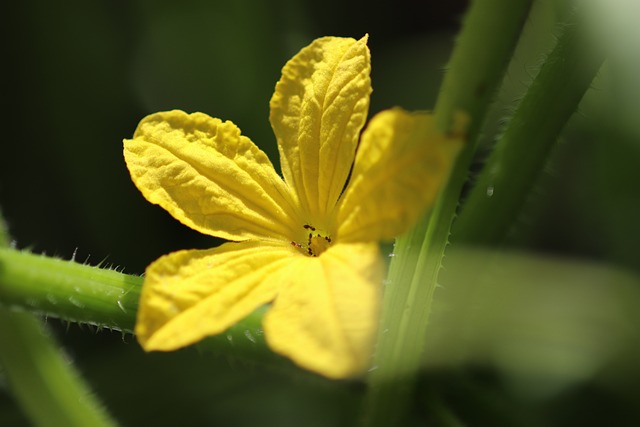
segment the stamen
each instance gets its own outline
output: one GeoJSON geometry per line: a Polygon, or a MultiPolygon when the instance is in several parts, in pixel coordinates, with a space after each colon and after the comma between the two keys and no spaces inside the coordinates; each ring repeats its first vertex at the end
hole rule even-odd
{"type": "Polygon", "coordinates": [[[293,241],[289,243],[293,246],[310,256],[317,257],[325,251],[331,246],[332,240],[328,233],[324,232],[309,224],[306,224],[302,227],[310,232],[307,235],[307,241],[303,244],[293,241]]]}

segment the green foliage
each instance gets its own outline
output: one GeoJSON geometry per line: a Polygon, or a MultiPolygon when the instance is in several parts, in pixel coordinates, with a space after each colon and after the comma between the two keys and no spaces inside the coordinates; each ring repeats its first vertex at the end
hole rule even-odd
{"type": "MultiPolygon", "coordinates": [[[[261,3],[209,1],[66,2],[61,4],[32,0],[4,5],[2,32],[9,44],[6,54],[7,112],[0,175],[0,202],[7,226],[0,224],[1,244],[15,242],[16,248],[0,249],[0,296],[4,334],[16,343],[38,337],[13,326],[7,306],[46,315],[48,333],[39,337],[51,360],[64,360],[50,334],[63,346],[84,378],[70,374],[71,383],[60,382],[60,395],[90,396],[86,382],[121,425],[196,425],[353,426],[360,418],[367,387],[364,381],[331,382],[304,372],[266,350],[261,334],[259,311],[226,333],[196,347],[169,354],[143,354],[131,335],[142,271],[156,257],[177,249],[215,246],[217,242],[190,231],[141,198],[131,183],[122,158],[122,138],[131,136],[138,120],[147,113],[170,108],[200,110],[235,122],[275,160],[275,144],[267,121],[268,101],[282,64],[292,53],[319,35],[370,36],[373,67],[372,113],[394,105],[415,109],[433,109],[446,117],[460,105],[476,118],[471,134],[478,137],[464,157],[437,209],[413,234],[398,240],[391,271],[416,282],[412,290],[426,295],[430,305],[412,306],[426,332],[404,337],[417,349],[424,347],[408,380],[390,375],[389,405],[405,413],[405,425],[619,426],[640,424],[639,320],[640,200],[638,196],[640,133],[636,116],[640,98],[634,1],[594,1],[580,22],[571,21],[569,2],[537,1],[529,17],[518,18],[525,30],[519,39],[496,32],[489,35],[505,46],[518,42],[510,63],[500,57],[496,40],[479,43],[461,59],[462,78],[442,71],[453,50],[464,2],[434,2],[427,17],[409,1],[363,9],[360,4],[332,1],[316,4],[287,0],[261,3]],[[488,178],[499,164],[506,199],[487,198],[488,178]],[[497,84],[464,86],[464,74],[482,80],[484,65],[492,69],[497,84]],[[607,56],[606,64],[592,84],[600,58],[583,60],[583,53],[607,56]],[[91,265],[102,259],[136,274],[91,265]],[[580,28],[583,35],[561,48],[564,36],[580,28]],[[444,76],[450,79],[442,96],[437,96],[444,76]],[[475,105],[466,104],[465,97],[480,93],[475,105]],[[450,221],[459,213],[449,244],[450,221]],[[472,240],[480,247],[467,249],[461,243],[472,240]],[[428,229],[427,252],[419,253],[428,229]],[[395,258],[409,259],[405,271],[395,258]],[[470,238],[486,230],[491,237],[470,238]],[[532,168],[524,175],[520,161],[532,168]],[[509,229],[508,239],[495,238],[509,229]]],[[[13,374],[25,379],[22,390],[43,402],[37,382],[68,369],[69,365],[19,372],[4,360],[0,389],[0,425],[27,426],[35,414],[65,407],[53,399],[35,409],[23,404],[13,374]]],[[[22,363],[27,350],[3,342],[22,363]]],[[[82,417],[103,416],[97,403],[82,417]]],[[[497,19],[495,10],[486,9],[483,18],[497,19]]],[[[471,3],[479,9],[493,2],[476,1],[471,3]]]]}

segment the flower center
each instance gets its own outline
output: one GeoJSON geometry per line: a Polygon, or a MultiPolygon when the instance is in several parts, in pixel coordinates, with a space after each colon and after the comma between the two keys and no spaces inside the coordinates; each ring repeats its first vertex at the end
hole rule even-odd
{"type": "Polygon", "coordinates": [[[309,224],[305,224],[303,227],[308,233],[307,239],[303,244],[292,241],[291,244],[302,251],[304,253],[310,256],[316,257],[320,255],[331,246],[332,240],[328,233],[320,230],[309,224]]]}

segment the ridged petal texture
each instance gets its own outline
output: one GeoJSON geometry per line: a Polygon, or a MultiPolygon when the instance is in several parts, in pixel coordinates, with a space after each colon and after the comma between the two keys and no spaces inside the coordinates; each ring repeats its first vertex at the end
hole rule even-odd
{"type": "Polygon", "coordinates": [[[318,257],[299,257],[277,273],[277,281],[283,285],[273,305],[265,316],[264,325],[266,339],[272,349],[291,358],[302,366],[332,378],[342,378],[362,372],[367,368],[370,361],[372,344],[377,325],[378,311],[382,290],[383,268],[377,244],[337,244],[318,257]]]}
{"type": "Polygon", "coordinates": [[[407,230],[431,205],[448,175],[457,154],[463,143],[464,134],[446,136],[435,129],[432,115],[424,113],[412,113],[397,108],[381,112],[372,118],[362,136],[350,181],[339,204],[336,218],[337,240],[352,242],[390,240],[407,230]]]}
{"type": "Polygon", "coordinates": [[[162,207],[182,223],[202,233],[231,240],[243,240],[253,238],[279,238],[285,240],[298,228],[296,203],[289,189],[276,172],[267,156],[249,138],[242,136],[238,127],[230,121],[225,122],[202,113],[189,114],[175,110],[149,115],[140,122],[132,140],[124,140],[124,156],[133,181],[148,201],[162,207]]]}
{"type": "Polygon", "coordinates": [[[187,250],[175,252],[158,259],[147,268],[135,332],[140,343],[147,350],[173,350],[196,342],[208,336],[222,332],[261,306],[272,301],[282,287],[282,283],[275,279],[278,271],[288,267],[293,258],[299,258],[290,245],[267,244],[263,242],[248,241],[236,243],[227,243],[210,250],[187,250]]]}
{"type": "Polygon", "coordinates": [[[281,157],[282,170],[285,180],[297,193],[304,211],[308,216],[305,220],[321,227],[334,206],[343,189],[353,162],[360,132],[366,120],[371,90],[370,73],[370,58],[366,36],[358,41],[347,38],[327,37],[315,40],[312,44],[302,50],[285,65],[270,104],[270,121],[277,139],[281,157]]]}

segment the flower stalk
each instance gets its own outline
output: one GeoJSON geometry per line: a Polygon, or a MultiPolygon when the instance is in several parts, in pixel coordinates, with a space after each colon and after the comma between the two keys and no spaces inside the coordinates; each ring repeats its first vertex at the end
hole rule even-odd
{"type": "Polygon", "coordinates": [[[598,46],[585,41],[585,25],[575,12],[563,26],[555,45],[511,118],[507,127],[497,142],[475,185],[466,199],[461,213],[455,223],[452,238],[472,244],[499,244],[512,225],[545,163],[556,144],[558,136],[565,124],[576,110],[584,94],[590,86],[604,59],[604,54],[598,46]]]}
{"type": "Polygon", "coordinates": [[[369,377],[369,388],[364,404],[364,423],[371,426],[398,425],[411,397],[424,349],[429,316],[441,263],[448,240],[450,226],[456,210],[461,189],[467,177],[469,166],[475,150],[476,138],[492,96],[501,79],[515,46],[531,4],[529,0],[489,0],[472,3],[466,15],[435,109],[435,121],[440,130],[447,132],[452,130],[456,114],[465,112],[471,120],[467,133],[467,145],[460,154],[447,184],[429,215],[408,233],[398,239],[389,272],[373,370],[369,377]]]}
{"type": "MultiPolygon", "coordinates": [[[[136,319],[138,301],[143,278],[139,276],[125,274],[121,272],[7,248],[0,248],[0,300],[4,306],[33,312],[71,322],[84,323],[111,330],[117,330],[127,333],[132,332],[136,319]]],[[[229,354],[241,359],[246,358],[289,369],[290,365],[283,362],[282,358],[275,355],[268,350],[261,329],[262,311],[256,311],[230,328],[225,334],[209,338],[198,345],[199,349],[229,354]]]]}
{"type": "Polygon", "coordinates": [[[6,248],[0,248],[0,301],[7,306],[16,306],[37,313],[49,315],[69,321],[91,324],[101,327],[129,332],[133,329],[142,279],[141,277],[123,274],[117,271],[78,263],[6,248]]]}

